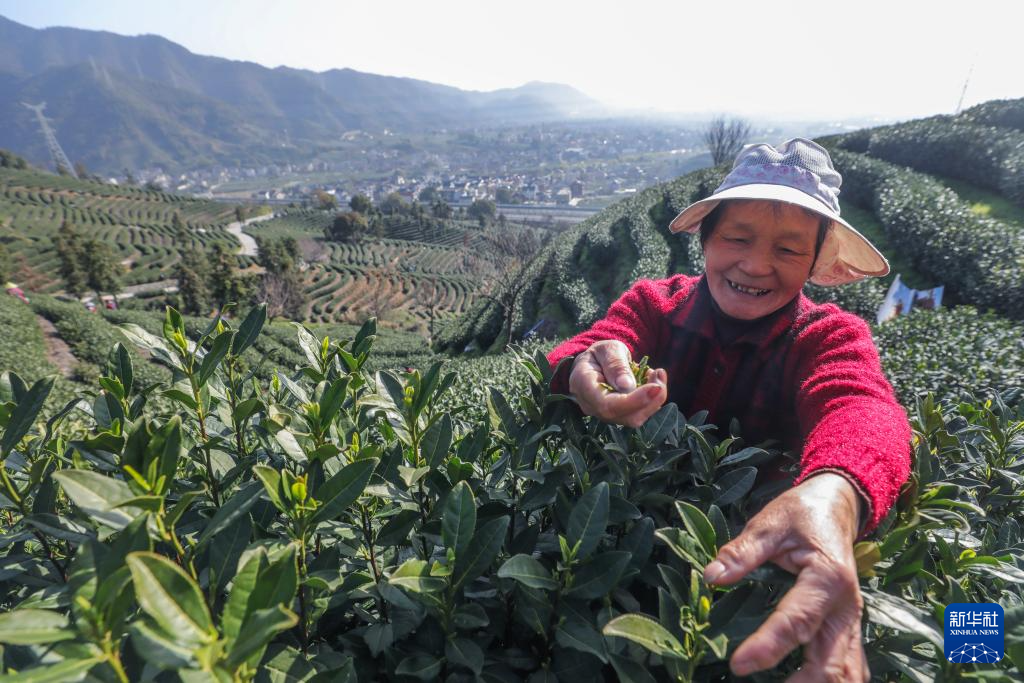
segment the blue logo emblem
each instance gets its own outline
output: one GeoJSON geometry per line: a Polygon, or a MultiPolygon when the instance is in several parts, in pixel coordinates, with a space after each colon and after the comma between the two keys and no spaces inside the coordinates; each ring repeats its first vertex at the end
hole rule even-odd
{"type": "Polygon", "coordinates": [[[947,606],[945,612],[945,628],[944,649],[947,660],[954,663],[995,663],[1001,660],[1004,654],[1004,609],[997,603],[954,603],[947,606]]]}

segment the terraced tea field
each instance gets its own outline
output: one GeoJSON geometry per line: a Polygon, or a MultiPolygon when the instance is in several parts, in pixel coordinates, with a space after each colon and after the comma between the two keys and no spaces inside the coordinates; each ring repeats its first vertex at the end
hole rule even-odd
{"type": "Polygon", "coordinates": [[[0,173],[0,239],[15,256],[17,281],[27,290],[52,292],[61,289],[57,273],[57,259],[52,240],[63,221],[68,221],[88,238],[95,238],[113,247],[126,267],[125,286],[168,278],[184,247],[192,246],[205,247],[216,241],[226,242],[235,250],[239,242],[224,229],[234,218],[232,206],[182,196],[78,180],[42,173],[2,169],[0,173]],[[171,226],[176,213],[186,227],[187,241],[180,240],[171,226]]]}
{"type": "MultiPolygon", "coordinates": [[[[246,229],[255,236],[271,239],[289,237],[297,239],[307,262],[306,291],[310,301],[303,313],[303,320],[322,323],[361,321],[372,314],[382,319],[382,324],[410,328],[430,319],[429,307],[433,306],[435,321],[466,312],[478,297],[483,277],[499,266],[482,246],[486,235],[475,222],[450,221],[438,222],[388,217],[384,229],[387,237],[369,237],[361,242],[345,243],[328,241],[323,238],[324,228],[333,220],[334,212],[298,209],[246,229]]],[[[506,229],[513,233],[524,228],[509,225],[506,229]]]]}

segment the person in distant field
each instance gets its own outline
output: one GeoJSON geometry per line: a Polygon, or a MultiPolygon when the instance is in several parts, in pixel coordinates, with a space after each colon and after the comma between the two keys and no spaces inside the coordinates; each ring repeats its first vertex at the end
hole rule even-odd
{"type": "Polygon", "coordinates": [[[909,473],[911,433],[908,420],[883,372],[868,324],[833,304],[816,305],[801,293],[805,284],[838,285],[889,273],[888,263],[873,245],[839,215],[838,193],[841,181],[825,148],[799,137],[774,148],[766,143],[745,146],[723,184],[709,197],[686,208],[670,223],[671,232],[699,233],[706,263],[704,275],[637,281],[590,329],[560,344],[547,357],[553,366],[565,357],[575,357],[552,380],[552,390],[572,393],[584,413],[631,428],[641,425],[667,401],[674,402],[685,415],[708,409],[710,422],[726,426],[736,417],[748,443],[773,437],[802,455],[796,484],[767,504],[704,570],[706,582],[731,585],[767,561],[798,575],[796,582],[764,624],[735,651],[730,663],[738,676],[777,666],[788,653],[803,644],[804,665],[791,681],[867,681],[869,674],[860,634],[862,603],[852,546],[856,538],[872,530],[890,509],[909,473]],[[628,364],[649,356],[648,384],[637,388],[628,364]]]}
{"type": "Polygon", "coordinates": [[[29,302],[23,290],[15,284],[11,282],[7,282],[4,286],[5,291],[10,295],[15,297],[28,304],[29,302]]]}

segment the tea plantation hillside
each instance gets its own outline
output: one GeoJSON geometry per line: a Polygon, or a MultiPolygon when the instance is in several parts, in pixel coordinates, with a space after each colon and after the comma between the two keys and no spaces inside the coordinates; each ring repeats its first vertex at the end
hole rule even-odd
{"type": "Polygon", "coordinates": [[[123,284],[130,285],[161,280],[171,276],[174,264],[180,260],[182,251],[190,246],[205,248],[217,241],[225,243],[235,252],[239,241],[224,229],[234,219],[234,207],[178,195],[75,179],[24,169],[0,168],[0,240],[14,256],[13,279],[26,289],[51,292],[62,289],[53,239],[63,222],[71,223],[87,239],[94,238],[114,249],[117,257],[126,268],[123,284]],[[181,221],[181,231],[175,229],[175,215],[181,221]]]}
{"type": "MultiPolygon", "coordinates": [[[[0,682],[325,682],[413,681],[550,683],[607,680],[698,683],[731,680],[727,658],[764,621],[793,584],[793,576],[769,564],[731,588],[709,588],[700,577],[721,546],[740,533],[752,513],[791,482],[757,477],[762,465],[793,476],[799,455],[743,438],[743,425],[713,425],[668,403],[637,430],[586,418],[563,396],[550,393],[552,372],[543,356],[556,339],[534,339],[508,353],[446,355],[429,349],[421,335],[382,327],[354,297],[360,278],[404,313],[409,289],[467,278],[459,259],[485,259],[480,228],[450,220],[430,231],[420,222],[384,221],[385,235],[356,244],[330,244],[321,238],[330,214],[302,210],[249,226],[256,236],[302,243],[305,283],[313,325],[267,319],[267,305],[240,305],[223,318],[127,308],[95,311],[51,295],[52,280],[20,297],[0,297],[0,682]]],[[[884,366],[914,428],[912,475],[879,529],[853,546],[865,609],[861,635],[874,679],[902,683],[1021,680],[1024,675],[1024,344],[1021,229],[1011,182],[941,177],[900,165],[852,144],[855,135],[828,140],[845,177],[843,210],[878,243],[914,287],[946,283],[949,307],[898,318],[874,329],[884,366]],[[1005,656],[996,664],[953,661],[942,648],[946,604],[998,602],[1005,609],[1005,656]]],[[[509,286],[516,297],[474,298],[479,281],[451,306],[441,350],[505,347],[508,310],[514,339],[536,325],[557,339],[595,320],[632,280],[702,269],[696,242],[665,233],[674,212],[715,189],[725,170],[714,167],[647,190],[551,240],[509,286]]],[[[53,186],[27,185],[31,171],[10,171],[21,197],[46,230],[60,214],[111,216],[62,201],[103,203],[100,189],[35,174],[53,186]]],[[[887,283],[867,282],[835,290],[812,290],[871,318],[887,283]]],[[[967,111],[956,125],[1003,126],[1018,122],[1017,102],[967,111]]],[[[189,219],[220,240],[227,216],[198,201],[189,219]]],[[[129,230],[139,203],[109,187],[122,218],[102,226],[129,230]]],[[[783,681],[802,665],[797,651],[754,681],[783,681]]],[[[32,276],[31,237],[4,232],[32,276]]],[[[140,198],[158,216],[179,199],[140,198]]],[[[145,246],[125,241],[126,259],[145,246]]]]}
{"type": "Polygon", "coordinates": [[[308,266],[303,277],[308,303],[295,318],[320,323],[359,321],[370,315],[387,318],[387,326],[405,328],[426,328],[432,312],[436,321],[465,313],[479,297],[486,278],[502,267],[494,243],[529,232],[540,240],[547,231],[505,223],[482,228],[477,222],[404,215],[379,215],[374,218],[377,235],[350,242],[326,240],[323,234],[334,218],[334,212],[308,209],[296,211],[248,227],[247,231],[256,236],[271,239],[290,237],[298,241],[308,266]]]}

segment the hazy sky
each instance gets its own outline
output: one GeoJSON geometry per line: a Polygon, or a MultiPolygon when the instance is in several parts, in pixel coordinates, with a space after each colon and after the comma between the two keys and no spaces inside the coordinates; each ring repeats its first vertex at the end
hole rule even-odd
{"type": "Polygon", "coordinates": [[[423,79],[468,89],[491,90],[538,80],[566,83],[609,105],[658,112],[728,112],[736,114],[840,119],[867,116],[905,118],[954,111],[970,72],[964,106],[991,99],[1024,97],[1024,3],[1019,0],[895,0],[715,2],[629,0],[625,2],[443,0],[398,2],[177,0],[161,2],[125,0],[0,0],[1,15],[36,28],[57,25],[106,30],[129,35],[155,32],[197,53],[316,70],[347,67],[362,71],[423,79]]]}

